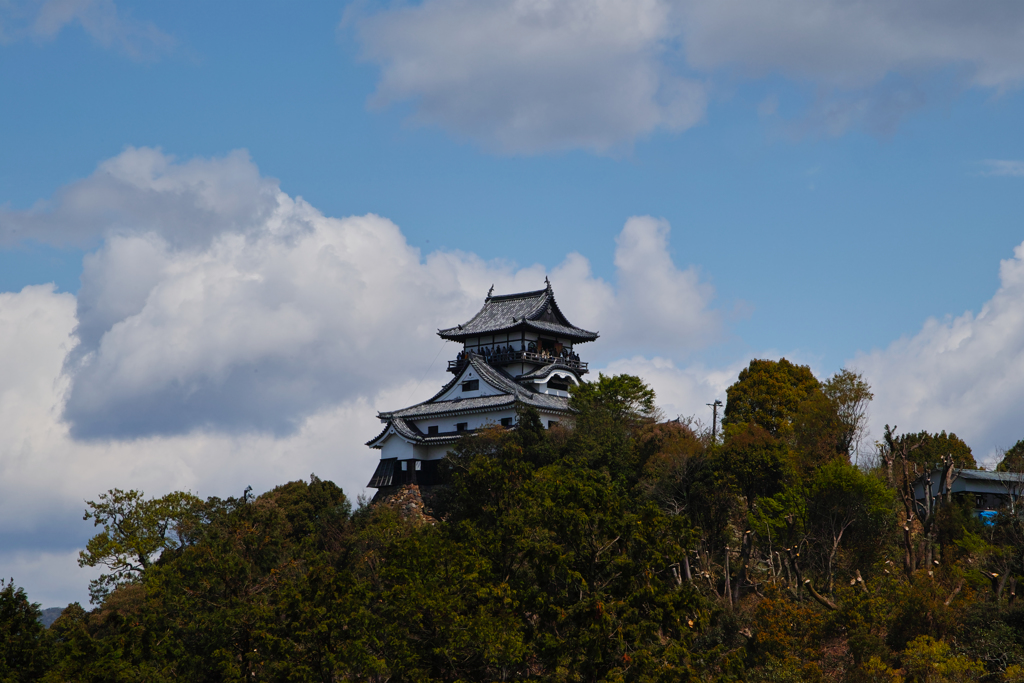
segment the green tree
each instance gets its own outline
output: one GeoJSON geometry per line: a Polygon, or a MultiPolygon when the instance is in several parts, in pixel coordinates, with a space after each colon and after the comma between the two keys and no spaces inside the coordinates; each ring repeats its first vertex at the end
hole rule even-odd
{"type": "Polygon", "coordinates": [[[910,642],[902,654],[902,658],[908,683],[964,683],[980,680],[985,674],[985,668],[981,663],[960,655],[955,654],[949,644],[926,635],[923,635],[910,642]]]}
{"type": "Polygon", "coordinates": [[[961,439],[951,432],[947,434],[944,430],[938,433],[930,433],[926,431],[901,435],[896,440],[897,445],[917,445],[912,450],[908,450],[908,459],[924,470],[931,469],[946,456],[952,456],[955,466],[959,468],[976,469],[977,465],[970,447],[961,439]]]}
{"type": "Polygon", "coordinates": [[[1004,453],[1003,457],[997,466],[996,471],[1001,472],[1024,472],[1024,440],[1019,440],[1016,444],[1004,453]]]}
{"type": "Polygon", "coordinates": [[[844,368],[827,380],[822,387],[822,392],[833,405],[841,427],[836,449],[849,457],[858,449],[867,427],[867,415],[868,405],[874,397],[869,385],[860,374],[844,368]]]}
{"type": "Polygon", "coordinates": [[[637,481],[646,459],[652,455],[648,437],[651,429],[658,421],[660,414],[655,404],[655,392],[638,377],[629,375],[606,376],[601,374],[597,380],[572,387],[569,405],[575,410],[574,427],[562,449],[562,457],[572,458],[579,466],[606,470],[614,478],[632,485],[637,481]]]}
{"type": "Polygon", "coordinates": [[[769,497],[781,492],[792,475],[791,458],[789,449],[785,442],[775,437],[756,423],[747,423],[740,428],[730,427],[726,433],[726,440],[721,452],[724,470],[733,478],[740,493],[746,500],[748,509],[752,509],[756,500],[761,497],[769,497]]]}
{"type": "Polygon", "coordinates": [[[819,390],[811,391],[805,400],[801,402],[793,419],[793,440],[803,471],[809,471],[824,463],[837,459],[849,461],[858,449],[866,429],[867,407],[873,396],[868,385],[859,374],[843,369],[827,380],[819,390]]]}
{"type": "Polygon", "coordinates": [[[198,527],[198,511],[201,506],[201,500],[189,493],[175,492],[160,498],[146,500],[142,491],[113,489],[100,495],[98,501],[86,501],[89,508],[82,519],[94,521],[94,526],[103,527],[103,531],[90,539],[84,551],[79,553],[79,566],[104,566],[110,571],[90,583],[90,594],[96,604],[115,587],[139,578],[158,556],[165,551],[179,549],[188,544],[192,534],[198,527]]]}
{"type": "Polygon", "coordinates": [[[884,542],[895,521],[893,513],[895,503],[891,491],[878,479],[845,462],[835,461],[824,465],[817,470],[807,488],[806,526],[813,548],[812,559],[817,565],[829,591],[833,591],[835,574],[842,560],[846,560],[849,571],[869,568],[885,549],[884,542]]]}
{"type": "Polygon", "coordinates": [[[786,436],[792,431],[792,420],[802,402],[820,388],[820,384],[808,367],[794,364],[784,358],[777,361],[756,359],[751,361],[748,367],[740,372],[737,382],[727,389],[727,401],[722,425],[756,424],[775,436],[786,436]]]}
{"type": "Polygon", "coordinates": [[[14,585],[13,580],[7,582],[0,578],[0,683],[18,683],[38,680],[47,667],[48,661],[46,644],[44,639],[45,631],[39,621],[40,613],[38,604],[30,603],[23,589],[14,585]]]}

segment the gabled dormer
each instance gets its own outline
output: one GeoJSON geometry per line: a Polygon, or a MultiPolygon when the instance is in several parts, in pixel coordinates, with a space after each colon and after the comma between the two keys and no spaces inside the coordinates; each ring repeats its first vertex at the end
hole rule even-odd
{"type": "Polygon", "coordinates": [[[491,383],[475,365],[467,362],[462,367],[461,372],[453,382],[446,386],[445,390],[433,401],[449,401],[503,394],[508,393],[499,386],[494,386],[495,382],[490,374],[491,383]]]}

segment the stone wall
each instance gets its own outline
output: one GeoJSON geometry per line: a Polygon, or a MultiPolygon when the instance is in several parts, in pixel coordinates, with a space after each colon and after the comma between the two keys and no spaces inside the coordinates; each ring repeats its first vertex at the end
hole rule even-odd
{"type": "Polygon", "coordinates": [[[387,487],[379,489],[375,495],[372,502],[390,507],[396,510],[403,519],[430,524],[437,523],[431,504],[435,496],[438,486],[420,486],[416,484],[387,487]]]}

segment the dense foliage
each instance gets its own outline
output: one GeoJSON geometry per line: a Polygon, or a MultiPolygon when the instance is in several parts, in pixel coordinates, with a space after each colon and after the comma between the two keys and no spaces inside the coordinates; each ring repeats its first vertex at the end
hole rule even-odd
{"type": "MultiPolygon", "coordinates": [[[[942,493],[923,510],[907,497],[924,462],[949,467],[971,455],[953,434],[884,434],[871,467],[854,465],[870,391],[859,375],[846,371],[819,382],[807,368],[784,361],[753,361],[729,392],[724,433],[715,436],[685,420],[662,421],[651,389],[635,376],[600,377],[573,392],[574,426],[544,429],[537,413],[524,411],[515,430],[488,429],[464,438],[445,462],[446,484],[428,493],[428,516],[404,503],[352,504],[336,485],[313,476],[255,496],[203,500],[181,492],[150,500],[137,491],[111,490],[90,503],[86,517],[101,529],[81,555],[81,564],[109,569],[92,587],[93,609],[71,604],[48,630],[39,625],[39,611],[12,582],[0,582],[0,681],[613,681],[1024,681],[1024,609],[1015,603],[1017,581],[1024,573],[1024,522],[1009,510],[983,525],[966,501],[942,493]]],[[[1006,454],[1011,468],[1021,447],[1006,454]]]]}

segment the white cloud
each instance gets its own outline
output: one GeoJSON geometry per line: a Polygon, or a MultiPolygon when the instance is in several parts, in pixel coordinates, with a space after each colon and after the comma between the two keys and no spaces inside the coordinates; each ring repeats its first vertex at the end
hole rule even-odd
{"type": "Polygon", "coordinates": [[[382,76],[371,104],[382,106],[413,99],[416,123],[435,125],[503,152],[524,153],[571,148],[605,151],[659,129],[684,130],[701,121],[707,100],[703,84],[670,71],[663,62],[663,55],[672,49],[671,7],[661,0],[573,0],[562,2],[543,0],[501,0],[484,3],[470,0],[430,0],[415,6],[410,5],[356,19],[366,59],[382,66],[382,76]]]}
{"type": "Polygon", "coordinates": [[[133,59],[142,60],[152,59],[172,49],[175,43],[173,38],[159,29],[151,22],[136,20],[126,13],[119,11],[113,0],[45,0],[41,2],[14,2],[0,3],[0,44],[28,37],[39,40],[52,40],[69,25],[77,24],[94,40],[105,48],[117,49],[133,59]]]}
{"type": "Polygon", "coordinates": [[[831,87],[854,89],[875,85],[892,73],[911,75],[941,69],[958,69],[967,83],[983,87],[1005,88],[1018,84],[1024,76],[1024,6],[1014,0],[998,0],[981,4],[964,0],[905,0],[896,4],[885,0],[729,0],[725,1],[689,0],[679,3],[680,21],[688,64],[703,71],[732,66],[756,77],[777,73],[831,87]]]}
{"type": "Polygon", "coordinates": [[[747,79],[778,75],[812,86],[814,102],[796,128],[835,135],[859,125],[888,134],[905,115],[946,92],[972,86],[1002,90],[1018,86],[1024,76],[1024,6],[1016,0],[995,0],[981,4],[964,0],[861,0],[566,0],[427,0],[418,4],[404,4],[354,19],[366,59],[381,66],[381,78],[371,103],[381,106],[411,101],[414,122],[437,126],[501,152],[526,153],[572,148],[601,151],[627,144],[656,130],[683,131],[703,119],[710,82],[727,74],[747,79]]]}
{"type": "MultiPolygon", "coordinates": [[[[459,252],[434,252],[425,257],[407,244],[397,225],[374,215],[334,219],[281,192],[275,180],[263,178],[243,151],[215,160],[196,159],[179,163],[157,150],[130,148],[30,211],[0,213],[0,224],[20,238],[87,241],[105,235],[102,248],[86,257],[77,307],[79,344],[65,366],[73,378],[64,412],[78,438],[185,433],[194,429],[287,433],[320,408],[362,396],[422,371],[438,351],[437,327],[469,319],[492,282],[499,292],[536,289],[547,274],[542,266],[519,268],[459,252]]],[[[630,218],[617,240],[615,284],[594,277],[584,256],[572,253],[552,271],[557,293],[574,323],[602,331],[601,356],[606,359],[625,348],[678,355],[707,343],[719,333],[719,315],[710,309],[714,292],[695,269],[678,270],[669,254],[667,223],[647,217],[630,218]]]]}
{"type": "Polygon", "coordinates": [[[872,410],[874,435],[881,435],[883,423],[896,424],[901,432],[951,430],[970,444],[979,461],[992,456],[997,449],[1009,447],[1024,436],[1024,430],[1020,418],[1024,405],[1024,248],[1024,243],[1015,249],[1014,257],[1000,262],[1000,288],[977,315],[967,312],[958,317],[943,320],[929,319],[914,336],[895,341],[888,348],[859,355],[851,364],[861,370],[872,385],[876,396],[872,410]]]}
{"type": "MultiPolygon", "coordinates": [[[[710,427],[713,412],[707,405],[717,399],[724,401],[726,389],[735,382],[741,369],[747,365],[746,361],[733,363],[723,368],[708,368],[700,364],[678,367],[671,359],[660,357],[646,358],[642,356],[623,358],[610,363],[599,371],[607,375],[630,374],[643,378],[656,392],[657,403],[667,419],[694,417],[710,427]]],[[[718,414],[719,420],[724,414],[720,408],[718,414]]]]}
{"type": "Polygon", "coordinates": [[[98,237],[155,232],[173,246],[195,246],[207,244],[213,236],[228,231],[243,232],[262,222],[276,210],[280,191],[276,179],[263,178],[244,150],[238,150],[222,158],[206,159],[198,158],[181,163],[157,149],[129,147],[119,155],[101,163],[92,175],[61,188],[51,200],[39,202],[29,211],[0,210],[0,244],[13,244],[26,239],[55,244],[95,245],[98,237]]]}
{"type": "Polygon", "coordinates": [[[1008,176],[1017,177],[1024,176],[1024,161],[1016,160],[1004,160],[990,159],[982,162],[987,168],[984,175],[997,176],[1008,176]]]}
{"type": "Polygon", "coordinates": [[[113,487],[141,489],[153,496],[173,490],[191,490],[203,496],[240,495],[247,484],[260,491],[314,473],[339,483],[352,498],[361,493],[379,455],[362,444],[380,428],[375,412],[408,399],[414,382],[397,382],[389,388],[320,409],[287,438],[255,434],[196,433],[180,436],[114,440],[75,441],[60,416],[68,384],[60,369],[73,340],[75,309],[72,295],[55,293],[48,285],[0,295],[0,431],[5,435],[0,446],[0,572],[28,590],[29,598],[49,606],[84,599],[90,572],[76,568],[75,552],[95,530],[81,519],[86,500],[94,500],[99,493],[113,487]]]}

